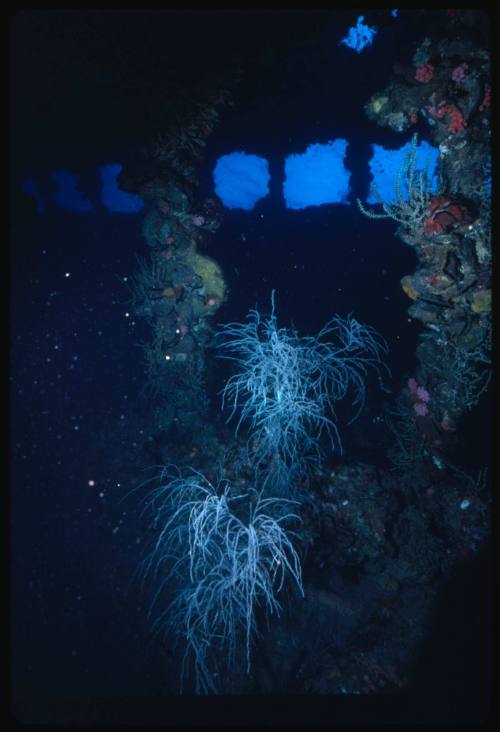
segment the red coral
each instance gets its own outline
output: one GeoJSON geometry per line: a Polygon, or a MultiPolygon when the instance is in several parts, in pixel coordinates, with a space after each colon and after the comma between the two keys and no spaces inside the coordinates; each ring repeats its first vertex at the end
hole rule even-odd
{"type": "Polygon", "coordinates": [[[428,205],[429,211],[432,214],[443,207],[447,206],[451,203],[450,199],[443,195],[439,195],[441,196],[436,196],[430,201],[428,205]]]}
{"type": "Polygon", "coordinates": [[[436,196],[428,203],[429,216],[425,223],[425,231],[429,234],[440,233],[444,230],[445,226],[444,222],[438,218],[444,213],[451,202],[449,199],[444,196],[436,196]]]}
{"type": "Polygon", "coordinates": [[[444,230],[440,223],[431,218],[428,218],[425,223],[425,229],[426,233],[430,235],[436,233],[440,233],[444,230]]]}
{"type": "Polygon", "coordinates": [[[449,122],[448,131],[452,133],[455,133],[468,126],[464,118],[463,114],[454,104],[448,105],[450,118],[449,122]]]}
{"type": "Polygon", "coordinates": [[[434,68],[432,64],[425,63],[421,65],[416,68],[415,79],[421,83],[428,83],[433,77],[434,72],[434,68]]]}
{"type": "Polygon", "coordinates": [[[429,216],[425,223],[425,230],[427,234],[442,233],[448,225],[455,224],[466,223],[471,220],[468,210],[463,206],[454,202],[445,196],[435,196],[428,204],[429,216]]]}
{"type": "Polygon", "coordinates": [[[437,107],[432,105],[426,108],[430,115],[436,118],[440,119],[449,114],[449,119],[448,132],[455,133],[468,126],[460,109],[453,104],[448,104],[443,100],[437,107]]]}

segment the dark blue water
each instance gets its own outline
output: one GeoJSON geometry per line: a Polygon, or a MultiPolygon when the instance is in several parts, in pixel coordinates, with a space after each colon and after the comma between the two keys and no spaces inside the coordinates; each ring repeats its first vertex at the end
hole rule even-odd
{"type": "MultiPolygon", "coordinates": [[[[157,700],[178,690],[178,665],[172,649],[151,639],[147,614],[149,600],[134,576],[143,555],[148,523],[132,490],[145,477],[141,471],[153,461],[146,419],[137,400],[143,379],[142,354],[137,344],[147,336],[146,326],[129,313],[123,278],[134,272],[136,255],[147,255],[140,216],[114,215],[102,210],[81,216],[53,208],[39,216],[31,199],[20,192],[20,183],[29,173],[41,176],[58,167],[83,175],[84,189],[97,199],[97,165],[112,161],[126,162],[149,134],[149,120],[168,99],[168,88],[183,88],[205,70],[227,70],[239,51],[254,69],[236,93],[237,104],[208,141],[199,197],[212,193],[211,171],[218,156],[235,148],[257,153],[271,161],[272,193],[251,212],[230,211],[205,250],[221,264],[231,295],[216,317],[217,323],[243,319],[251,306],[269,312],[271,291],[276,289],[278,324],[315,334],[332,315],[353,313],[359,321],[374,326],[389,343],[390,388],[395,391],[416,366],[415,352],[420,326],[407,318],[408,300],[399,286],[401,277],[415,270],[415,254],[394,236],[394,222],[373,222],[361,216],[354,205],[326,205],[301,211],[286,210],[281,194],[284,157],[312,143],[343,137],[349,140],[348,164],[352,172],[352,202],[367,191],[369,143],[399,146],[400,136],[374,126],[364,116],[362,106],[373,92],[383,87],[398,56],[422,37],[424,22],[397,24],[379,18],[380,40],[359,57],[337,46],[342,29],[352,21],[351,13],[302,13],[294,19],[273,12],[267,22],[230,17],[225,13],[200,19],[196,13],[152,20],[146,13],[134,18],[87,11],[68,15],[54,11],[18,17],[13,33],[13,149],[10,272],[11,546],[11,681],[16,717],[29,720],[120,718],[120,711],[91,711],[101,699],[123,698],[121,717],[148,721],[147,711],[134,717],[134,699],[157,700]],[[256,58],[267,49],[272,60],[263,78],[256,58]],[[288,51],[284,38],[303,35],[305,43],[288,51]]],[[[372,409],[383,407],[378,391],[372,409]]],[[[221,387],[215,374],[212,388],[221,387]]]]}

